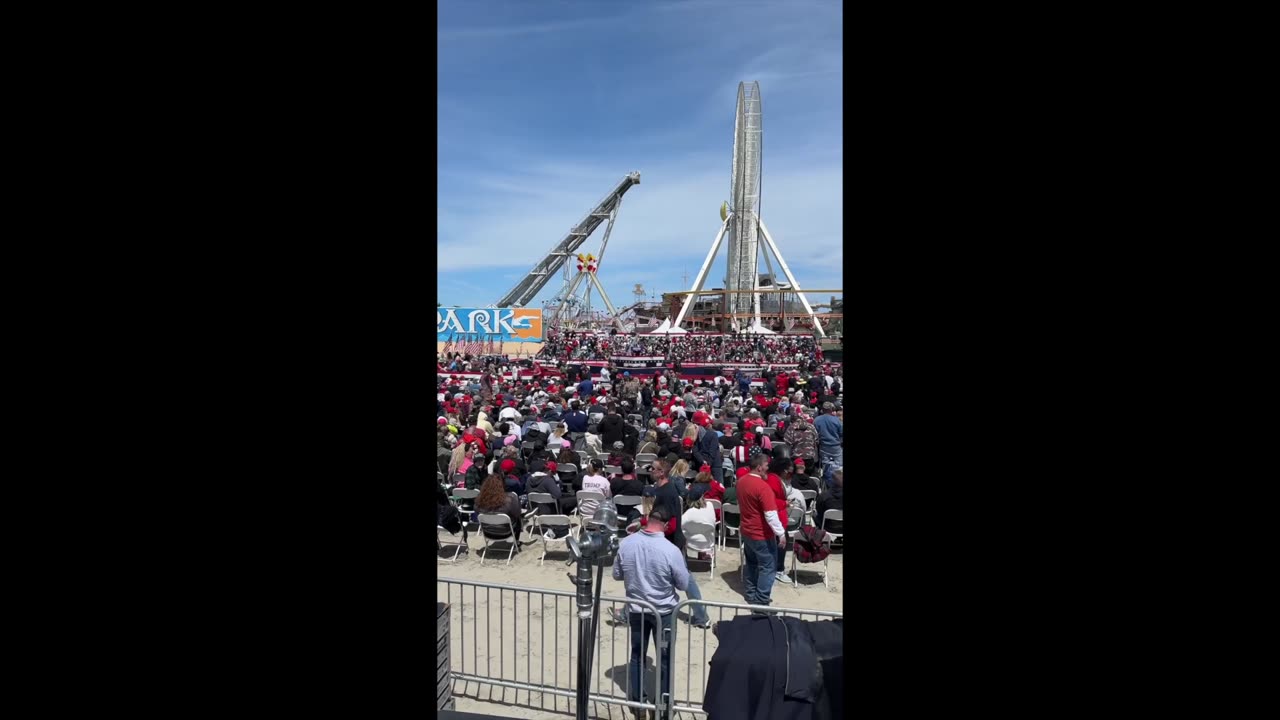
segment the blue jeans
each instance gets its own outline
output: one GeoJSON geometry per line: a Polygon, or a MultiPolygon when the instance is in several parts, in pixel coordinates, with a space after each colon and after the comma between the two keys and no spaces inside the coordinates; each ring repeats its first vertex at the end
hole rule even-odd
{"type": "MultiPolygon", "coordinates": [[[[708,623],[709,619],[708,613],[705,606],[696,604],[689,606],[691,609],[691,623],[695,625],[708,623]]],[[[691,572],[686,590],[686,594],[690,600],[702,600],[700,589],[691,572]]]]}
{"type": "Polygon", "coordinates": [[[778,552],[776,537],[765,540],[755,540],[742,538],[742,548],[744,563],[742,577],[745,588],[745,599],[748,604],[768,606],[771,602],[771,590],[775,580],[776,565],[778,552]]]}
{"type": "Polygon", "coordinates": [[[843,466],[843,448],[837,448],[833,451],[819,448],[819,458],[824,467],[823,470],[823,480],[826,487],[830,488],[833,484],[832,474],[836,466],[843,466]]]}
{"type": "Polygon", "coordinates": [[[719,458],[718,458],[711,463],[711,473],[715,481],[723,485],[724,484],[723,475],[724,467],[723,469],[723,464],[719,458]]]}
{"type": "MultiPolygon", "coordinates": [[[[639,702],[656,702],[650,695],[651,686],[644,688],[642,701],[642,672],[644,660],[649,644],[650,635],[672,629],[673,613],[660,615],[661,627],[651,613],[628,612],[631,649],[629,668],[628,700],[639,702]]],[[[668,636],[659,638],[662,649],[658,654],[657,672],[660,676],[660,692],[667,694],[670,690],[670,644],[665,642],[668,636]]]]}

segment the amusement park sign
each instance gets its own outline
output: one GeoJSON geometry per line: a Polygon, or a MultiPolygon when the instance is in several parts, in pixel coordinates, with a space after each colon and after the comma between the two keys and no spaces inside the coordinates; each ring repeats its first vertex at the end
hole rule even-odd
{"type": "Polygon", "coordinates": [[[437,308],[437,341],[448,341],[471,336],[508,342],[543,342],[543,317],[541,308],[437,308]]]}

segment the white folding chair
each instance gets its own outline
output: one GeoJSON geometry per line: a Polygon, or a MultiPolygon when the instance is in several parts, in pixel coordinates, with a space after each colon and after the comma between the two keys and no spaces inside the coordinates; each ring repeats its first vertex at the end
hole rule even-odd
{"type": "Polygon", "coordinates": [[[686,549],[709,553],[711,557],[711,577],[714,578],[716,562],[716,529],[714,525],[705,522],[691,521],[682,525],[682,532],[686,539],[686,549]],[[696,536],[701,536],[704,540],[698,540],[696,536]]]}
{"type": "Polygon", "coordinates": [[[462,521],[465,529],[466,525],[474,524],[470,518],[471,514],[475,512],[475,499],[479,494],[479,490],[475,490],[462,488],[454,488],[451,493],[451,500],[462,516],[462,521]]]}
{"type": "Polygon", "coordinates": [[[487,556],[487,551],[491,543],[506,542],[511,543],[506,564],[509,565],[512,556],[519,544],[519,535],[514,522],[508,515],[501,513],[483,513],[479,515],[480,528],[485,544],[482,554],[481,565],[482,567],[487,556]],[[507,535],[499,530],[504,528],[511,534],[507,535]]]}
{"type": "MultiPolygon", "coordinates": [[[[792,565],[790,573],[793,587],[798,588],[796,564],[795,540],[803,527],[805,517],[800,507],[793,505],[789,505],[787,509],[787,527],[785,528],[789,543],[791,547],[791,553],[792,565]]],[[[787,572],[785,567],[780,569],[784,574],[787,572]]]]}
{"type": "Polygon", "coordinates": [[[800,494],[804,497],[806,505],[804,513],[811,518],[814,516],[816,503],[817,492],[812,490],[799,490],[800,494]]]}
{"type": "Polygon", "coordinates": [[[714,512],[716,511],[717,522],[716,523],[716,537],[718,541],[723,527],[722,504],[719,500],[708,499],[704,498],[704,502],[711,506],[714,512]]]}
{"type": "Polygon", "coordinates": [[[457,533],[452,533],[456,538],[450,542],[441,542],[440,537],[441,532],[449,533],[449,531],[441,525],[437,524],[437,541],[441,548],[446,548],[452,545],[456,547],[454,556],[448,560],[440,556],[439,559],[449,562],[456,562],[459,555],[462,549],[469,549],[466,540],[465,522],[463,522],[462,527],[457,533]]]}
{"type": "Polygon", "coordinates": [[[626,529],[631,508],[638,507],[642,504],[643,500],[642,496],[628,495],[619,495],[612,498],[617,512],[620,529],[624,530],[626,529]]]}
{"type": "Polygon", "coordinates": [[[527,495],[529,512],[525,515],[524,520],[526,526],[526,530],[534,526],[534,519],[540,515],[561,514],[560,506],[558,501],[554,496],[549,493],[542,493],[534,492],[527,495]],[[546,505],[554,506],[554,510],[547,511],[546,505]]]}
{"type": "Polygon", "coordinates": [[[551,543],[560,543],[567,552],[569,548],[567,543],[571,530],[571,521],[568,516],[560,514],[540,515],[535,518],[537,534],[542,537],[543,553],[539,560],[539,566],[541,566],[551,543]],[[552,528],[561,527],[565,528],[565,534],[557,538],[552,528]]]}
{"type": "Polygon", "coordinates": [[[602,492],[583,490],[576,493],[577,504],[574,510],[574,516],[577,517],[578,536],[580,537],[585,528],[585,524],[592,519],[599,504],[607,501],[602,492]],[[590,500],[590,505],[584,506],[590,500]]]}
{"type": "Polygon", "coordinates": [[[722,523],[723,527],[722,542],[722,548],[727,547],[727,540],[730,534],[739,535],[739,549],[741,549],[741,542],[740,531],[741,517],[739,505],[732,503],[725,503],[722,507],[722,523]]]}
{"type": "MultiPolygon", "coordinates": [[[[844,532],[836,533],[826,530],[827,520],[843,522],[843,510],[828,509],[824,513],[821,528],[832,540],[833,547],[838,539],[843,547],[843,539],[844,532]]],[[[827,576],[827,571],[830,554],[824,560],[824,569],[823,574],[824,586],[828,585],[827,576]]]]}
{"type": "Polygon", "coordinates": [[[657,455],[654,453],[639,453],[634,460],[637,467],[649,465],[657,459],[657,455]]]}
{"type": "Polygon", "coordinates": [[[603,472],[608,476],[620,475],[622,471],[620,466],[610,465],[605,465],[603,472]]]}

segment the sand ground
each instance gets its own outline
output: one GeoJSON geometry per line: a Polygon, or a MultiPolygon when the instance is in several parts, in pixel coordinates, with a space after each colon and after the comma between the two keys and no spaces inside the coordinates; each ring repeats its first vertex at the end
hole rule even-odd
{"type": "MultiPolygon", "coordinates": [[[[442,548],[438,560],[437,600],[450,603],[450,663],[452,671],[569,689],[574,685],[577,665],[577,626],[572,595],[575,589],[566,574],[576,570],[565,563],[570,554],[557,548],[549,552],[541,568],[542,543],[525,536],[522,548],[506,565],[506,544],[491,548],[481,567],[483,539],[469,532],[468,548],[452,563],[453,548],[442,548]],[[540,590],[544,593],[480,588],[448,581],[491,583],[540,590]]],[[[573,713],[573,700],[555,695],[454,680],[456,710],[514,717],[562,720],[573,713]]],[[[773,607],[841,612],[844,581],[844,550],[838,545],[829,562],[829,587],[823,586],[822,564],[800,565],[799,585],[775,584],[772,593],[773,607]]],[[[718,644],[712,631],[692,628],[681,612],[673,655],[677,704],[701,704],[707,667],[718,644]]],[[[630,645],[628,627],[601,619],[591,692],[625,699],[630,645]]],[[[690,567],[706,601],[743,604],[740,552],[731,538],[727,548],[719,551],[713,578],[708,561],[690,559],[690,567]]],[[[630,720],[632,712],[623,706],[594,702],[590,717],[630,720]]],[[[606,566],[602,596],[620,598],[626,594],[623,586],[606,566]]],[[[747,611],[727,608],[710,609],[712,623],[747,611]]],[[[651,688],[655,650],[651,645],[647,655],[646,687],[651,688]]],[[[681,712],[681,720],[705,719],[705,715],[681,712]]],[[[456,541],[456,536],[440,533],[441,543],[456,541]]],[[[621,602],[602,601],[602,607],[623,607],[621,602]]]]}

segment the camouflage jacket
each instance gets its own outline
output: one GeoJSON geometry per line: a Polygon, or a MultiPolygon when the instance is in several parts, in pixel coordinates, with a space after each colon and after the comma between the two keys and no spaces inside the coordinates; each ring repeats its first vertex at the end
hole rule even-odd
{"type": "Polygon", "coordinates": [[[786,429],[784,441],[791,447],[792,457],[803,457],[809,459],[815,459],[818,436],[816,429],[811,423],[798,420],[786,429]]]}

